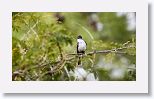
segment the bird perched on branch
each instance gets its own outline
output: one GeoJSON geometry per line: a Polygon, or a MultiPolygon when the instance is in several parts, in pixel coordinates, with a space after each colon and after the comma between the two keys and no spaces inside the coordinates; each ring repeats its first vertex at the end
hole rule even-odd
{"type": "MultiPolygon", "coordinates": [[[[85,41],[83,40],[81,35],[80,34],[77,38],[77,53],[78,55],[81,55],[81,58],[84,53],[85,55],[86,45],[87,45],[85,41]]],[[[81,63],[80,56],[79,57],[78,65],[82,64],[81,63]]]]}
{"type": "Polygon", "coordinates": [[[77,54],[85,54],[86,46],[87,45],[85,41],[83,40],[81,35],[80,34],[77,38],[77,54]]]}

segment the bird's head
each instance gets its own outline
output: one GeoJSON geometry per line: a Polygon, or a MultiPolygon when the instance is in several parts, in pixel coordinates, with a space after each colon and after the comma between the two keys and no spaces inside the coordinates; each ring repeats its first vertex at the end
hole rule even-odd
{"type": "Polygon", "coordinates": [[[82,36],[80,35],[76,38],[78,39],[82,39],[82,36]]]}

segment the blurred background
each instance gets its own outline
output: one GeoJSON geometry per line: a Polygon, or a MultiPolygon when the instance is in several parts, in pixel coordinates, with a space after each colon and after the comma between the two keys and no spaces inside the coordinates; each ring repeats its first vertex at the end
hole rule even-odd
{"type": "Polygon", "coordinates": [[[136,80],[136,12],[73,12],[56,12],[52,13],[44,12],[13,12],[12,15],[12,80],[15,81],[77,81],[81,81],[79,80],[88,81],[94,80],[101,81],[132,81],[136,80]],[[90,55],[83,57],[82,62],[81,68],[76,65],[78,60],[76,53],[77,41],[77,35],[81,35],[87,44],[87,48],[86,53],[97,51],[110,51],[107,53],[98,53],[90,55]],[[117,51],[116,49],[121,49],[117,51]]]}

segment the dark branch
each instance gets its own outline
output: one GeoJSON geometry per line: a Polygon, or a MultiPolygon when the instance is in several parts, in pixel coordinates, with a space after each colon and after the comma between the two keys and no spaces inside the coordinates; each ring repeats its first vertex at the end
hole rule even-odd
{"type": "MultiPolygon", "coordinates": [[[[113,53],[122,54],[126,54],[126,52],[119,52],[122,50],[132,48],[136,48],[133,46],[128,46],[130,47],[125,47],[117,48],[109,50],[107,50],[95,51],[95,50],[91,52],[88,52],[87,55],[97,54],[102,53],[102,54],[105,53],[113,53]]],[[[70,53],[72,54],[67,54],[70,55],[79,55],[76,53],[70,53]]]]}

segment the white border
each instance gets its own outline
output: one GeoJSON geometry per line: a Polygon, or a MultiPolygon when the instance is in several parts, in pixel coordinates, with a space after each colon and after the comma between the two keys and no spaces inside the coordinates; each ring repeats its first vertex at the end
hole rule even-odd
{"type": "Polygon", "coordinates": [[[1,6],[0,13],[0,84],[0,91],[6,93],[148,93],[148,7],[147,3],[139,1],[140,2],[138,2],[134,0],[133,1],[129,0],[98,0],[100,1],[92,0],[45,0],[41,1],[37,0],[7,0],[5,1],[1,1],[0,6],[1,6]],[[137,64],[136,71],[137,75],[136,77],[136,81],[24,81],[12,81],[11,76],[12,78],[12,52],[11,54],[12,48],[12,20],[11,16],[12,12],[21,12],[19,11],[24,12],[24,11],[31,12],[136,12],[136,30],[137,46],[136,53],[136,66],[137,64]]]}

